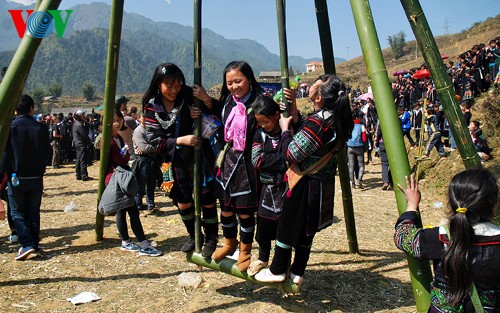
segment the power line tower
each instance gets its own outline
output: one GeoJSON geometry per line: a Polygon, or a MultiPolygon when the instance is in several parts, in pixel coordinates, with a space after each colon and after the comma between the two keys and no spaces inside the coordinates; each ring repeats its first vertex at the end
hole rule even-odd
{"type": "Polygon", "coordinates": [[[449,18],[445,17],[445,20],[443,28],[444,30],[444,35],[447,35],[448,34],[449,26],[448,19],[449,18]]]}

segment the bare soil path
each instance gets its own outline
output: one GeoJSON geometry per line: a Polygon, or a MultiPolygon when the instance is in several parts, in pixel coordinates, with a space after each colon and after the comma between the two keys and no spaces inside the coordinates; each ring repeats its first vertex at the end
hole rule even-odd
{"type": "MultiPolygon", "coordinates": [[[[395,248],[392,238],[394,224],[398,215],[393,191],[381,191],[381,164],[368,164],[365,176],[366,190],[353,190],[358,241],[361,253],[354,255],[348,252],[340,189],[337,178],[335,225],[317,234],[301,295],[283,297],[277,290],[252,284],[226,274],[204,269],[200,272],[203,280],[199,288],[190,290],[178,286],[178,275],[186,271],[197,271],[197,267],[186,262],[184,254],[178,250],[187,237],[181,221],[169,198],[158,192],[156,196],[160,211],[141,218],[147,235],[164,253],[162,257],[153,258],[120,251],[120,242],[113,217],[107,217],[105,224],[105,241],[96,243],[94,230],[97,187],[97,180],[82,182],[75,179],[73,164],[59,169],[48,168],[45,180],[45,194],[42,201],[42,245],[44,253],[21,262],[13,260],[19,245],[7,242],[9,231],[6,220],[0,223],[0,312],[7,312],[286,312],[416,312],[404,254],[395,248]],[[102,300],[76,307],[65,299],[85,291],[95,292],[102,300]],[[63,208],[73,200],[77,206],[77,211],[64,213],[63,208]]],[[[421,207],[424,224],[438,224],[443,209],[435,209],[433,203],[444,199],[428,199],[424,193],[421,207]]],[[[91,177],[97,177],[98,162],[89,168],[91,177]]]]}

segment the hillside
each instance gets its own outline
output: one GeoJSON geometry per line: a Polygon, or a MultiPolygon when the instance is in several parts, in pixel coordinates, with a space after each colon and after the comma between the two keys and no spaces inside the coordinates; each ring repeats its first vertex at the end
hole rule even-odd
{"type": "MultiPolygon", "coordinates": [[[[482,22],[477,23],[468,29],[456,34],[435,37],[436,42],[441,53],[443,53],[449,56],[449,60],[454,61],[458,55],[470,49],[474,44],[485,43],[492,39],[500,35],[500,15],[482,22]]],[[[394,59],[390,48],[384,49],[383,52],[384,60],[390,80],[394,78],[392,75],[396,70],[414,68],[420,66],[424,61],[420,48],[417,55],[415,51],[416,43],[414,39],[412,41],[406,42],[405,48],[406,54],[399,60],[394,59]]],[[[366,92],[369,83],[364,62],[363,57],[359,56],[348,61],[337,65],[336,69],[338,74],[344,81],[352,86],[360,85],[366,92]]],[[[388,38],[379,38],[380,44],[385,44],[388,38]]]]}
{"type": "MultiPolygon", "coordinates": [[[[56,82],[63,83],[64,95],[81,95],[81,87],[85,81],[91,81],[97,88],[97,93],[102,95],[105,82],[105,68],[108,34],[110,5],[102,3],[93,3],[71,7],[74,12],[68,23],[64,37],[60,39],[54,34],[43,40],[36,57],[27,85],[27,89],[40,88],[46,89],[56,82]]],[[[188,83],[192,82],[193,54],[192,42],[193,28],[175,23],[165,22],[156,22],[135,13],[124,13],[117,91],[123,93],[143,92],[146,88],[155,66],[162,62],[173,62],[183,70],[188,83]]],[[[203,76],[204,85],[210,87],[220,83],[222,70],[231,60],[242,59],[250,63],[257,75],[262,71],[280,70],[279,56],[271,53],[262,45],[256,41],[243,39],[229,40],[208,29],[203,29],[203,76]]],[[[1,44],[0,51],[17,47],[19,40],[7,10],[9,3],[0,2],[0,22],[6,30],[0,34],[1,44]],[[11,44],[17,37],[17,44],[11,44]],[[14,34],[16,38],[10,38],[14,34]]],[[[289,64],[296,71],[305,71],[305,64],[319,59],[305,59],[299,56],[290,56],[289,64]]],[[[13,50],[0,52],[0,65],[7,65],[14,54],[13,50]]],[[[339,58],[337,62],[345,61],[339,58]]]]}

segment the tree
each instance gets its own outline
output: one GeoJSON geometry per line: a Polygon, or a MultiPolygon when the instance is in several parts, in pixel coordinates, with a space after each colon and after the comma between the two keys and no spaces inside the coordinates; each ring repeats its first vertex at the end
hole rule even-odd
{"type": "Polygon", "coordinates": [[[400,31],[400,32],[392,36],[389,36],[388,39],[387,39],[393,53],[394,57],[396,60],[401,58],[405,54],[404,49],[405,43],[405,39],[406,35],[405,35],[404,31],[400,31]]]}
{"type": "Polygon", "coordinates": [[[31,97],[33,98],[35,107],[34,106],[35,111],[40,112],[42,111],[42,105],[43,99],[45,92],[41,87],[37,87],[31,91],[31,97]]]}
{"type": "Polygon", "coordinates": [[[91,82],[87,81],[83,84],[82,89],[83,94],[87,101],[91,101],[94,97],[95,93],[95,87],[91,82]]]}
{"type": "Polygon", "coordinates": [[[51,95],[52,96],[56,98],[60,97],[62,95],[63,89],[62,85],[55,83],[50,87],[49,86],[49,90],[48,90],[51,95]]]}

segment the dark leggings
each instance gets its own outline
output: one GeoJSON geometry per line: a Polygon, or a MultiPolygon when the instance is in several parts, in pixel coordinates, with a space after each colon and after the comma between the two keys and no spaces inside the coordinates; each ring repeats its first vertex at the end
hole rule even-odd
{"type": "Polygon", "coordinates": [[[139,212],[138,208],[134,205],[121,210],[117,211],[116,216],[116,223],[120,236],[123,241],[128,241],[130,238],[128,232],[126,217],[126,213],[128,212],[129,217],[132,230],[135,235],[138,242],[142,242],[142,241],[146,240],[143,228],[140,219],[139,212]]]}
{"type": "MultiPolygon", "coordinates": [[[[294,259],[290,269],[291,273],[299,276],[303,276],[310,256],[312,242],[314,238],[314,235],[302,237],[298,246],[295,251],[294,259]]],[[[273,259],[271,265],[270,269],[271,273],[277,275],[281,274],[285,274],[287,269],[288,263],[291,258],[292,251],[292,247],[281,244],[277,242],[273,259]]]]}
{"type": "Polygon", "coordinates": [[[256,240],[259,245],[259,255],[258,259],[264,262],[268,262],[270,257],[270,252],[272,247],[271,245],[271,241],[276,239],[278,221],[265,218],[261,217],[262,216],[257,216],[257,223],[258,225],[257,229],[256,240]]]}

